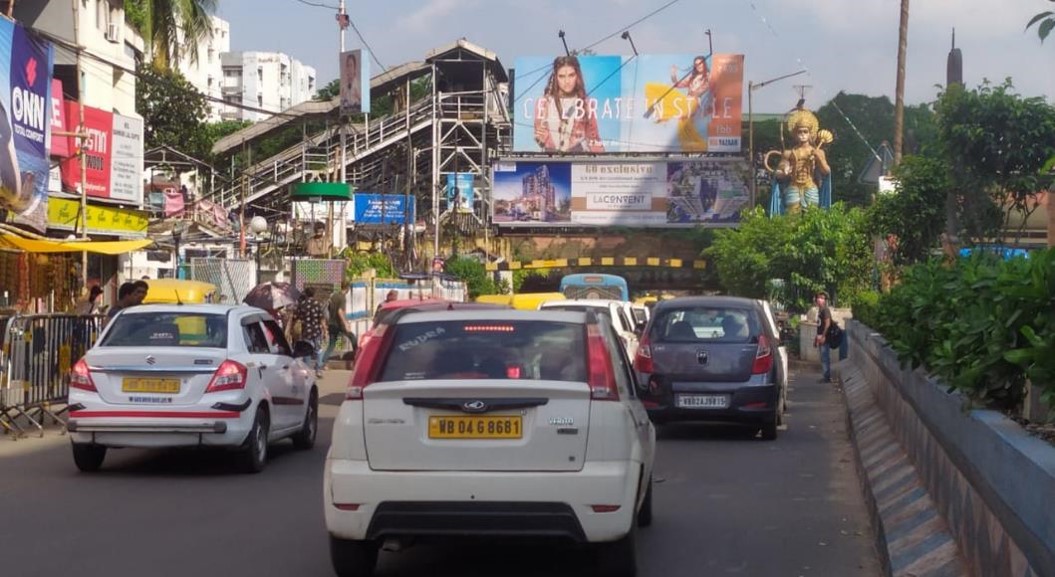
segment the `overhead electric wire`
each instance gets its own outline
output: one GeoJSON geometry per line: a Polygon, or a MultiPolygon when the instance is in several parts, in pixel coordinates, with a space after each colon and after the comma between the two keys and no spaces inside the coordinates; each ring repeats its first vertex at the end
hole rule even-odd
{"type": "Polygon", "coordinates": [[[380,66],[383,72],[387,73],[388,71],[387,67],[379,60],[374,50],[361,34],[354,21],[349,16],[349,24],[360,40],[369,52],[372,60],[380,66]]]}
{"type": "Polygon", "coordinates": [[[339,9],[339,7],[317,2],[313,2],[309,0],[294,0],[302,4],[315,7],[324,8],[335,10],[339,9]]]}

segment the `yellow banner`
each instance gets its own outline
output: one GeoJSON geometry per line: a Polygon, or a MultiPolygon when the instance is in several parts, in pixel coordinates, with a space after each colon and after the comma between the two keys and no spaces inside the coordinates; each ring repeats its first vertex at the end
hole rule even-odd
{"type": "MultiPolygon", "coordinates": [[[[87,209],[87,231],[92,233],[146,237],[148,219],[145,211],[115,207],[103,206],[88,204],[87,209]]],[[[48,227],[64,230],[77,230],[78,226],[80,204],[77,200],[51,197],[48,203],[48,227]]]]}

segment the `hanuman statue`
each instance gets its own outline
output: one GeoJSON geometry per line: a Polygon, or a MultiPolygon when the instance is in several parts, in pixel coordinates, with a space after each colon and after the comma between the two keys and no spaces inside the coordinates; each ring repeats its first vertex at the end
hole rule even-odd
{"type": "Polygon", "coordinates": [[[800,213],[804,207],[815,206],[828,209],[831,204],[831,170],[822,147],[832,142],[833,134],[827,130],[821,130],[816,114],[803,107],[801,100],[799,105],[787,115],[782,126],[781,139],[783,144],[785,126],[793,137],[793,148],[780,151],[771,151],[766,154],[764,163],[767,170],[775,176],[770,204],[771,215],[800,213]],[[779,156],[780,160],[776,168],[769,167],[771,156],[779,156]]]}

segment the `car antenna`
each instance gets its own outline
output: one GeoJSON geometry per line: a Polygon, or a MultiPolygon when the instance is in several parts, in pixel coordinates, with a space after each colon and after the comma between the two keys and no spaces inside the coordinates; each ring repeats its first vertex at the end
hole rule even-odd
{"type": "Polygon", "coordinates": [[[183,304],[180,298],[179,291],[178,289],[174,290],[174,291],[176,298],[177,304],[181,306],[183,305],[183,304]]]}

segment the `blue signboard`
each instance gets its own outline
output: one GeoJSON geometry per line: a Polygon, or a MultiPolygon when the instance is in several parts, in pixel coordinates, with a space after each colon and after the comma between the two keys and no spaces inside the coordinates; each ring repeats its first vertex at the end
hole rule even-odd
{"type": "Polygon", "coordinates": [[[447,183],[446,194],[449,208],[458,212],[473,212],[474,199],[474,175],[471,173],[453,173],[447,175],[447,183]]]}
{"type": "MultiPolygon", "coordinates": [[[[355,193],[355,223],[360,224],[402,224],[407,222],[406,196],[401,194],[386,195],[369,193],[355,193]]],[[[415,198],[409,197],[410,222],[413,222],[415,203],[415,198]]]]}

